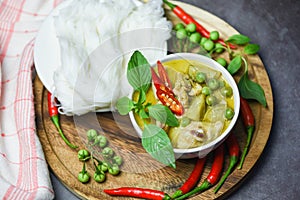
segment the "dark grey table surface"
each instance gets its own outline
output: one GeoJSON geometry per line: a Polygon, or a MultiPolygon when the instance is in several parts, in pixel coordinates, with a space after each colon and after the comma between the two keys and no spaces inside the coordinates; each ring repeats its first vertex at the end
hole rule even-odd
{"type": "MultiPolygon", "coordinates": [[[[261,48],[259,54],[266,68],[272,85],[274,100],[274,115],[273,124],[269,139],[264,151],[261,157],[254,168],[253,172],[233,194],[227,198],[233,200],[239,199],[256,200],[282,199],[283,200],[300,199],[300,188],[299,184],[300,178],[300,108],[300,93],[299,86],[300,68],[299,64],[300,58],[300,30],[299,26],[300,22],[300,0],[213,0],[196,0],[190,1],[184,0],[184,2],[194,5],[208,11],[224,20],[240,32],[245,34],[251,38],[252,42],[260,44],[261,48]]],[[[79,199],[67,189],[56,178],[51,172],[51,178],[57,200],[65,199],[72,200],[79,199]]]]}

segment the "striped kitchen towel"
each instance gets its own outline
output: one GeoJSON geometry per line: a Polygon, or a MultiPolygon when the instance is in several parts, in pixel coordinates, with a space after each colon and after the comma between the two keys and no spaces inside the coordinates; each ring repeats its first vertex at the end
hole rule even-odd
{"type": "Polygon", "coordinates": [[[1,80],[0,89],[0,154],[0,199],[14,199],[18,200],[22,199],[54,199],[54,194],[49,175],[48,167],[38,138],[35,129],[35,124],[34,101],[32,83],[32,77],[34,69],[33,64],[33,48],[36,35],[42,22],[50,12],[59,2],[58,0],[0,0],[0,82],[1,80]]]}

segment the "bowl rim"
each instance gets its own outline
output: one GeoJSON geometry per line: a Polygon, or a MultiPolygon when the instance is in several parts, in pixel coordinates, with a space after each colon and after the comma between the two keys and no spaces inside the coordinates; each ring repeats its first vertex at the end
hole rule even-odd
{"type": "MultiPolygon", "coordinates": [[[[196,61],[202,63],[208,67],[220,71],[225,79],[232,88],[233,90],[234,106],[234,110],[235,114],[230,123],[223,133],[216,138],[206,144],[197,147],[186,149],[173,148],[174,153],[179,154],[195,153],[204,150],[211,148],[212,150],[218,146],[221,142],[225,140],[236,123],[239,115],[240,107],[240,96],[238,88],[236,83],[234,79],[230,73],[222,66],[214,60],[206,56],[198,54],[192,53],[173,53],[175,54],[170,54],[160,59],[159,59],[162,63],[178,59],[183,59],[196,61]]],[[[129,114],[130,119],[139,137],[142,137],[142,130],[137,123],[134,116],[132,110],[129,114]]],[[[150,63],[151,68],[152,67],[156,66],[156,62],[154,63],[150,63]]],[[[132,98],[132,93],[130,93],[130,98],[132,98]]]]}

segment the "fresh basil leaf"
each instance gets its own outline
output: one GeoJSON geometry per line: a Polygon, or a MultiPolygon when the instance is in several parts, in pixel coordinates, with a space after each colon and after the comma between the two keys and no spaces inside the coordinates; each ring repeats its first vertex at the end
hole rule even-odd
{"type": "Polygon", "coordinates": [[[123,97],[119,99],[118,100],[116,104],[117,109],[120,114],[122,115],[126,115],[135,107],[133,101],[129,98],[125,96],[126,97],[123,97]]]}
{"type": "Polygon", "coordinates": [[[256,83],[249,79],[248,75],[248,71],[246,71],[239,81],[238,84],[238,86],[240,93],[241,96],[246,99],[254,99],[256,100],[265,107],[267,106],[267,104],[265,96],[264,91],[260,85],[256,83]]]}
{"type": "Polygon", "coordinates": [[[136,90],[142,89],[140,90],[142,90],[146,93],[149,88],[151,84],[151,78],[150,65],[147,60],[139,51],[135,51],[131,57],[128,64],[127,75],[128,82],[129,82],[132,87],[136,90]]]}
{"type": "Polygon", "coordinates": [[[226,42],[233,43],[233,44],[242,45],[246,44],[250,42],[250,38],[244,35],[240,34],[235,34],[237,35],[233,35],[226,40],[226,42]]]}
{"type": "Polygon", "coordinates": [[[150,117],[149,116],[147,112],[143,109],[142,109],[140,110],[139,111],[139,115],[142,119],[146,119],[150,117]]]}
{"type": "Polygon", "coordinates": [[[258,44],[249,44],[245,46],[244,49],[244,53],[249,54],[247,55],[251,55],[255,54],[259,51],[260,47],[258,44]]]}
{"type": "Polygon", "coordinates": [[[241,68],[242,64],[242,57],[239,55],[235,57],[229,64],[227,68],[228,72],[232,75],[234,74],[241,68]]]}
{"type": "Polygon", "coordinates": [[[150,116],[159,121],[170,126],[178,126],[179,124],[178,120],[169,108],[165,106],[160,104],[156,104],[148,107],[149,113],[150,116]]]}
{"type": "Polygon", "coordinates": [[[145,124],[144,130],[142,134],[142,144],[144,148],[153,158],[162,163],[169,166],[169,165],[173,167],[174,168],[176,168],[175,162],[175,158],[172,145],[171,144],[170,140],[166,132],[162,129],[152,124],[145,124]]]}

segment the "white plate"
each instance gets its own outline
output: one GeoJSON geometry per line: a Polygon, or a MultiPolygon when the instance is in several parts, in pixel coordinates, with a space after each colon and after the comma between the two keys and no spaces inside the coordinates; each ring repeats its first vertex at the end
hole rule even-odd
{"type": "Polygon", "coordinates": [[[44,21],[38,33],[35,41],[34,52],[34,61],[36,70],[39,77],[42,82],[48,91],[53,92],[53,75],[55,71],[60,64],[60,48],[58,40],[56,36],[54,25],[54,16],[58,16],[59,10],[69,5],[72,0],[66,0],[57,6],[44,21]]]}

